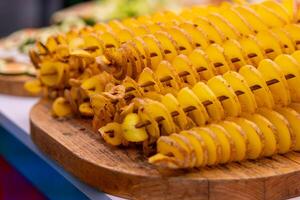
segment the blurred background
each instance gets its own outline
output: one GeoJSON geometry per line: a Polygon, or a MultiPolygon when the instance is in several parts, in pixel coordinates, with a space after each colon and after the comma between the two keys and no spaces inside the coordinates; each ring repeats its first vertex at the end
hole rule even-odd
{"type": "Polygon", "coordinates": [[[88,0],[0,0],[0,37],[6,36],[14,31],[24,28],[31,27],[38,27],[45,26],[49,25],[51,16],[54,12],[67,7],[71,6],[75,4],[84,2],[88,2],[88,0]]]}
{"type": "Polygon", "coordinates": [[[98,21],[105,21],[114,18],[121,18],[134,16],[151,13],[156,10],[165,9],[170,9],[175,10],[184,5],[199,3],[204,3],[218,1],[220,0],[93,0],[95,1],[87,0],[0,0],[0,37],[3,37],[15,31],[25,28],[43,27],[54,23],[58,23],[68,15],[84,15],[82,16],[90,15],[98,21]],[[63,9],[64,11],[56,12],[63,9]]]}

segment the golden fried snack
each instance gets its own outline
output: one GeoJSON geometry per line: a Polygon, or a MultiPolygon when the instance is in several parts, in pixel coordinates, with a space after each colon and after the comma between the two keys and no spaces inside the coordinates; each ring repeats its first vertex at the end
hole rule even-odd
{"type": "Polygon", "coordinates": [[[299,84],[300,54],[300,26],[294,23],[296,18],[289,4],[267,1],[253,4],[244,3],[222,4],[218,6],[196,6],[188,8],[177,14],[166,11],[147,16],[97,24],[93,27],[88,27],[49,37],[45,43],[38,42],[36,50],[30,52],[31,59],[38,70],[37,80],[27,84],[26,87],[33,92],[43,91],[46,96],[54,99],[53,114],[58,117],[77,115],[93,118],[93,128],[98,131],[106,142],[115,146],[142,145],[145,155],[152,155],[148,161],[158,166],[172,168],[190,168],[259,158],[263,156],[271,156],[277,153],[283,154],[292,150],[299,151],[300,140],[297,134],[299,121],[298,104],[300,96],[299,84]]]}

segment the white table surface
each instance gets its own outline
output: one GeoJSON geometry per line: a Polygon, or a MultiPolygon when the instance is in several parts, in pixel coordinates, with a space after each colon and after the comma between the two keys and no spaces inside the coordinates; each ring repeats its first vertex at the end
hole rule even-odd
{"type": "MultiPolygon", "coordinates": [[[[90,199],[95,199],[99,200],[99,199],[103,198],[103,193],[102,193],[83,183],[64,170],[51,160],[41,153],[37,147],[34,144],[30,138],[29,117],[30,110],[33,105],[38,101],[38,98],[19,97],[15,97],[7,95],[0,95],[0,124],[5,128],[25,145],[35,153],[48,164],[57,171],[90,199]]],[[[120,198],[105,194],[107,196],[113,200],[122,200],[120,198]]]]}
{"type": "MultiPolygon", "coordinates": [[[[29,135],[30,134],[29,129],[29,115],[30,109],[38,100],[37,98],[17,97],[10,96],[6,95],[0,95],[0,124],[4,127],[11,131],[10,132],[24,144],[39,156],[64,177],[69,181],[83,193],[91,199],[101,199],[104,194],[96,190],[81,182],[77,179],[61,168],[52,161],[43,155],[32,142],[29,135]]],[[[105,194],[113,200],[123,200],[120,198],[105,194]]],[[[300,200],[300,197],[296,197],[289,200],[300,200]]]]}

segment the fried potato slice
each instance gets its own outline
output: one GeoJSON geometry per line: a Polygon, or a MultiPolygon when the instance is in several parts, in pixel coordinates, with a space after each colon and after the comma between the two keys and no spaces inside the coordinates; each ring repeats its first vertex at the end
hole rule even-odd
{"type": "Polygon", "coordinates": [[[191,36],[190,34],[183,29],[176,26],[171,26],[173,27],[165,28],[166,32],[168,32],[176,42],[178,45],[177,49],[180,51],[178,52],[185,55],[189,55],[195,47],[195,45],[191,36]]]}
{"type": "Polygon", "coordinates": [[[98,39],[96,35],[92,34],[90,34],[82,37],[82,38],[84,42],[83,47],[82,45],[83,50],[87,51],[94,57],[96,57],[102,55],[104,50],[103,49],[103,45],[101,41],[101,40],[98,39]]]}
{"type": "Polygon", "coordinates": [[[291,56],[295,59],[296,59],[297,63],[300,64],[300,51],[298,50],[294,52],[291,56]]]}
{"type": "Polygon", "coordinates": [[[168,94],[166,93],[177,94],[178,90],[183,87],[183,84],[182,84],[177,72],[171,64],[167,61],[161,61],[161,62],[158,66],[155,72],[155,75],[162,85],[161,90],[162,88],[162,94],[168,94]]]}
{"type": "Polygon", "coordinates": [[[171,160],[166,163],[163,162],[163,160],[157,158],[157,156],[154,156],[149,159],[150,163],[153,163],[158,165],[162,167],[166,167],[166,166],[174,168],[180,168],[185,167],[186,162],[187,164],[187,159],[189,156],[187,151],[172,138],[168,136],[163,136],[158,139],[157,144],[157,152],[165,157],[167,157],[171,160]]]}
{"type": "Polygon", "coordinates": [[[278,152],[278,131],[276,127],[266,118],[263,116],[259,114],[255,113],[256,114],[245,114],[244,117],[249,120],[255,123],[259,128],[262,132],[264,136],[265,140],[265,145],[262,156],[271,156],[278,152]]]}
{"type": "Polygon", "coordinates": [[[221,157],[221,144],[218,138],[214,132],[207,128],[201,127],[197,127],[192,129],[194,131],[203,138],[208,150],[208,160],[207,165],[214,165],[218,163],[221,157]]]}
{"type": "Polygon", "coordinates": [[[141,121],[137,113],[129,113],[124,119],[123,123],[122,124],[122,131],[124,139],[130,142],[140,142],[144,141],[148,139],[148,135],[144,127],[138,128],[135,127],[137,123],[138,124],[141,121]]]}
{"type": "Polygon", "coordinates": [[[159,41],[161,43],[165,56],[166,60],[170,61],[170,62],[179,54],[179,50],[177,48],[177,43],[169,33],[161,31],[157,31],[159,32],[155,32],[154,35],[159,41]]]}
{"type": "Polygon", "coordinates": [[[214,77],[207,82],[208,87],[211,89],[221,102],[226,116],[233,116],[231,117],[239,116],[241,112],[241,106],[237,96],[234,91],[232,87],[222,76],[219,75],[214,77]]]}
{"type": "Polygon", "coordinates": [[[100,35],[100,38],[103,44],[104,48],[118,48],[120,45],[120,41],[118,39],[117,35],[112,32],[104,32],[104,33],[100,35]]]}
{"type": "Polygon", "coordinates": [[[262,2],[261,3],[261,4],[267,7],[277,13],[287,22],[291,22],[291,18],[290,17],[287,9],[280,3],[276,1],[271,0],[267,0],[262,2]]]}
{"type": "Polygon", "coordinates": [[[223,119],[224,117],[224,110],[221,103],[213,92],[206,84],[202,82],[197,82],[192,89],[193,91],[202,103],[203,105],[205,101],[206,102],[209,102],[210,104],[205,106],[208,114],[210,118],[209,120],[212,121],[219,121],[223,119]]]}
{"type": "Polygon", "coordinates": [[[257,106],[254,95],[251,90],[249,86],[243,76],[238,73],[233,71],[228,71],[230,72],[226,72],[223,76],[225,80],[229,83],[237,95],[239,92],[240,94],[238,97],[241,107],[242,112],[253,113],[256,111],[257,107],[257,106]]]}
{"type": "Polygon", "coordinates": [[[230,118],[230,120],[234,122],[240,126],[244,131],[247,136],[249,143],[248,145],[247,156],[248,159],[255,159],[259,158],[262,154],[264,149],[265,141],[264,135],[257,125],[254,123],[253,122],[241,117],[237,118],[230,118]]]}
{"type": "Polygon", "coordinates": [[[194,16],[206,16],[212,11],[209,9],[209,5],[196,5],[191,8],[191,9],[194,16]]]}
{"type": "Polygon", "coordinates": [[[281,55],[280,55],[274,60],[278,65],[283,73],[288,84],[288,87],[290,92],[291,98],[293,102],[300,102],[300,90],[299,86],[300,80],[300,65],[292,56],[283,54],[281,55]]]}
{"type": "Polygon", "coordinates": [[[275,36],[271,31],[261,31],[257,33],[256,38],[259,44],[260,44],[264,51],[267,58],[274,59],[279,55],[283,53],[282,52],[280,44],[278,40],[275,36]]]}
{"type": "Polygon", "coordinates": [[[151,116],[152,117],[156,119],[160,118],[164,119],[158,123],[161,125],[161,129],[162,135],[168,135],[175,132],[175,125],[171,116],[166,107],[160,102],[149,99],[145,99],[145,103],[142,108],[143,109],[139,109],[140,112],[144,112],[144,111],[150,114],[151,116]]]}
{"type": "Polygon", "coordinates": [[[239,72],[246,80],[251,89],[254,94],[258,107],[262,107],[273,108],[275,104],[274,99],[270,90],[268,86],[267,86],[263,76],[262,75],[256,68],[250,65],[244,65],[239,71],[239,72]]]}
{"type": "Polygon", "coordinates": [[[134,33],[135,36],[144,36],[151,33],[150,32],[150,31],[146,25],[141,25],[133,27],[131,29],[134,33]]]}
{"type": "Polygon", "coordinates": [[[82,89],[87,93],[87,95],[91,96],[95,94],[99,94],[104,91],[104,87],[102,83],[101,85],[101,75],[95,75],[97,76],[92,76],[92,77],[88,79],[83,81],[80,87],[82,89]]]}
{"type": "Polygon", "coordinates": [[[155,118],[149,110],[150,109],[144,109],[144,105],[146,105],[146,102],[143,100],[145,99],[135,98],[133,101],[133,102],[138,109],[138,115],[139,117],[142,122],[146,122],[148,121],[151,123],[145,127],[145,128],[147,132],[150,137],[149,139],[151,144],[152,143],[155,142],[161,136],[160,133],[159,125],[155,118]]]}
{"type": "Polygon", "coordinates": [[[150,55],[150,51],[147,45],[142,38],[138,37],[135,37],[132,41],[136,46],[136,47],[140,53],[144,63],[144,67],[145,66],[149,68],[151,68],[152,64],[150,55]]]}
{"type": "Polygon", "coordinates": [[[86,102],[79,105],[79,111],[82,116],[91,117],[95,116],[94,115],[93,108],[92,110],[90,103],[88,102],[86,102]]]}
{"type": "Polygon", "coordinates": [[[296,151],[300,151],[300,118],[300,114],[291,108],[287,107],[277,107],[276,110],[278,112],[286,118],[290,125],[293,133],[295,134],[295,144],[292,149],[292,150],[296,151]]]}
{"type": "Polygon", "coordinates": [[[253,28],[247,20],[238,12],[233,8],[230,6],[231,7],[222,10],[220,14],[230,22],[241,34],[245,36],[253,33],[254,32],[253,28]]]}
{"type": "Polygon", "coordinates": [[[284,27],[284,29],[288,32],[292,39],[296,49],[299,50],[300,50],[300,25],[298,24],[289,24],[284,27]]]}
{"type": "Polygon", "coordinates": [[[222,46],[223,46],[224,50],[224,54],[226,58],[227,59],[231,69],[233,69],[237,70],[241,67],[247,64],[244,58],[245,56],[245,52],[243,52],[242,48],[239,42],[235,40],[231,39],[229,39],[225,41],[222,46]]]}
{"type": "Polygon", "coordinates": [[[193,11],[193,7],[192,9],[183,7],[180,13],[180,15],[183,19],[191,21],[194,21],[192,20],[196,17],[195,14],[197,14],[193,11]]]}
{"type": "Polygon", "coordinates": [[[258,42],[254,36],[250,36],[243,38],[239,41],[243,50],[245,51],[246,57],[248,61],[248,63],[252,64],[254,66],[258,66],[259,62],[264,59],[265,55],[262,48],[258,43],[258,42]]]}
{"type": "Polygon", "coordinates": [[[166,94],[161,98],[161,102],[166,108],[171,115],[176,125],[182,130],[184,130],[188,128],[189,124],[187,117],[177,99],[171,94],[166,94]],[[176,113],[176,116],[172,116],[172,113],[176,113]]]}
{"type": "Polygon", "coordinates": [[[47,51],[54,52],[58,46],[59,45],[55,39],[54,37],[48,37],[46,41],[45,46],[47,49],[47,51]]]}
{"type": "Polygon", "coordinates": [[[61,117],[66,117],[72,115],[72,109],[70,105],[64,97],[59,97],[56,99],[55,100],[52,105],[52,111],[54,115],[54,116],[61,117]]]}
{"type": "Polygon", "coordinates": [[[297,7],[296,9],[296,4],[294,0],[282,0],[281,3],[286,9],[288,12],[290,19],[293,19],[296,13],[297,7]]]}
{"type": "Polygon", "coordinates": [[[230,162],[234,159],[236,152],[236,150],[233,138],[227,131],[225,128],[217,124],[211,124],[207,127],[212,131],[213,131],[220,142],[221,148],[221,156],[219,162],[220,163],[226,163],[230,162]]]}
{"type": "Polygon", "coordinates": [[[155,99],[159,99],[162,91],[162,86],[159,80],[157,80],[157,78],[152,70],[148,68],[144,68],[144,69],[140,75],[138,81],[138,85],[143,88],[143,90],[145,97],[153,98],[155,99]]]}
{"type": "Polygon", "coordinates": [[[198,16],[193,21],[193,22],[196,26],[201,28],[204,32],[206,32],[210,43],[214,43],[221,44],[225,38],[224,34],[215,26],[210,23],[206,18],[198,16]]]}
{"type": "Polygon", "coordinates": [[[187,86],[192,86],[196,84],[199,80],[200,79],[199,76],[191,62],[188,58],[187,56],[181,54],[181,55],[176,56],[172,62],[172,65],[176,71],[178,75],[181,79],[184,85],[187,86]]]}
{"type": "Polygon", "coordinates": [[[134,32],[128,28],[123,28],[121,29],[117,32],[118,38],[121,44],[122,44],[130,40],[134,37],[134,32]]]}
{"type": "Polygon", "coordinates": [[[224,56],[224,50],[220,45],[216,44],[211,44],[205,51],[205,52],[210,60],[212,61],[215,68],[217,72],[217,74],[223,74],[228,71],[231,70],[230,67],[227,62],[224,56]]]}
{"type": "Polygon", "coordinates": [[[170,138],[172,138],[183,148],[188,152],[188,157],[185,158],[184,166],[190,167],[190,168],[194,167],[197,161],[197,157],[196,156],[194,147],[191,143],[189,139],[184,136],[180,134],[172,134],[171,133],[170,138]]]}
{"type": "Polygon", "coordinates": [[[274,35],[278,39],[281,46],[282,52],[287,54],[291,54],[295,51],[295,47],[294,45],[291,37],[287,31],[281,28],[273,28],[271,31],[274,35]]]}
{"type": "Polygon", "coordinates": [[[114,122],[111,122],[102,127],[98,130],[103,139],[109,144],[114,145],[112,146],[117,146],[122,144],[123,136],[122,125],[118,123],[114,122]]]}
{"type": "Polygon", "coordinates": [[[189,116],[198,126],[203,125],[207,122],[208,118],[208,115],[205,109],[205,108],[199,99],[193,92],[192,90],[186,87],[180,90],[177,95],[177,99],[179,103],[183,109],[192,108],[194,110],[187,112],[187,116],[189,116]]]}
{"type": "Polygon", "coordinates": [[[207,15],[207,19],[213,24],[217,27],[218,27],[220,31],[224,33],[224,34],[227,39],[231,38],[232,39],[237,39],[241,36],[240,35],[237,29],[225,18],[220,15],[221,14],[215,13],[211,13],[207,15]]]}
{"type": "Polygon", "coordinates": [[[274,62],[273,61],[268,59],[265,59],[260,62],[258,69],[261,73],[265,81],[267,82],[271,80],[274,80],[278,83],[270,84],[269,82],[268,87],[269,87],[274,99],[275,103],[275,104],[280,105],[286,106],[290,104],[291,102],[291,97],[287,81],[285,78],[284,74],[280,67],[274,62]]]}
{"type": "Polygon", "coordinates": [[[234,142],[234,143],[236,150],[235,156],[233,159],[233,161],[241,161],[245,159],[247,155],[248,147],[248,139],[246,133],[242,129],[240,126],[233,122],[232,121],[224,120],[219,123],[231,136],[234,142]]]}
{"type": "Polygon", "coordinates": [[[148,34],[148,35],[143,36],[143,39],[145,43],[149,50],[149,54],[151,62],[151,68],[155,70],[159,64],[163,59],[164,58],[164,54],[161,43],[152,35],[148,34]]]}
{"type": "Polygon", "coordinates": [[[92,27],[97,31],[102,33],[105,32],[112,31],[112,28],[106,23],[101,22],[96,24],[92,27]]]}
{"type": "Polygon", "coordinates": [[[158,153],[152,156],[148,159],[148,162],[155,165],[159,167],[171,169],[178,169],[183,167],[180,161],[174,157],[167,154],[166,155],[161,153],[158,153]]]}
{"type": "Polygon", "coordinates": [[[278,132],[278,153],[283,154],[289,152],[291,149],[295,140],[295,134],[294,134],[290,124],[286,118],[282,115],[277,112],[270,109],[264,108],[260,108],[258,111],[258,113],[262,115],[266,118],[277,128],[278,132]]]}
{"type": "Polygon", "coordinates": [[[240,13],[249,23],[253,28],[255,33],[263,30],[268,30],[268,28],[266,24],[263,21],[260,16],[259,16],[250,8],[244,5],[237,5],[233,7],[236,11],[240,13]]]}
{"type": "Polygon", "coordinates": [[[150,24],[147,24],[148,27],[151,33],[154,34],[159,31],[163,31],[163,28],[160,23],[152,23],[152,20],[150,24]]]}
{"type": "Polygon", "coordinates": [[[208,35],[207,34],[204,30],[199,27],[195,27],[195,25],[191,22],[187,22],[189,21],[180,24],[180,28],[184,29],[187,33],[189,33],[192,38],[193,42],[195,43],[195,47],[200,47],[204,49],[208,47],[209,43],[208,35]]]}
{"type": "Polygon", "coordinates": [[[188,131],[184,131],[180,132],[180,134],[189,140],[195,151],[196,161],[195,166],[199,167],[207,165],[208,159],[208,149],[203,137],[196,132],[192,130],[186,130],[188,131]]]}
{"type": "Polygon", "coordinates": [[[261,17],[262,21],[270,27],[281,27],[285,25],[285,24],[289,22],[284,18],[279,15],[279,14],[266,6],[260,3],[256,3],[258,4],[252,4],[251,7],[257,14],[261,17]]]}
{"type": "Polygon", "coordinates": [[[68,69],[68,65],[64,63],[60,62],[44,61],[46,62],[41,63],[40,75],[40,79],[42,83],[49,87],[59,86],[62,83],[65,71],[66,70],[68,69]]]}
{"type": "Polygon", "coordinates": [[[197,48],[189,55],[189,59],[192,63],[197,72],[200,76],[200,81],[201,79],[206,80],[208,80],[214,76],[215,76],[216,72],[216,70],[212,63],[209,59],[207,55],[204,51],[199,48],[197,48]]]}
{"type": "Polygon", "coordinates": [[[119,21],[120,20],[114,19],[112,21],[111,19],[108,23],[109,26],[111,27],[112,31],[116,33],[117,32],[126,27],[119,21]]]}
{"type": "Polygon", "coordinates": [[[138,97],[143,97],[144,95],[143,89],[142,88],[138,86],[137,82],[135,81],[131,78],[127,76],[122,82],[123,87],[124,85],[125,91],[125,97],[124,95],[125,100],[127,100],[128,104],[133,98],[138,97]]]}

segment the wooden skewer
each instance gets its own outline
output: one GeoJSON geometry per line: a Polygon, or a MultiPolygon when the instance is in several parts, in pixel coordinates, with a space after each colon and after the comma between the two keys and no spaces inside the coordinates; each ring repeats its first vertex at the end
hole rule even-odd
{"type": "Polygon", "coordinates": [[[233,63],[239,62],[241,60],[238,58],[232,58],[231,61],[233,63]]]}
{"type": "Polygon", "coordinates": [[[186,48],[182,46],[180,46],[179,48],[179,52],[180,51],[186,50],[186,48]]]}
{"type": "Polygon", "coordinates": [[[84,48],[84,50],[89,51],[95,51],[99,49],[99,47],[97,46],[91,46],[84,48]]]}
{"type": "Polygon", "coordinates": [[[164,49],[164,54],[168,54],[173,53],[171,51],[166,49],[165,51],[164,49]]]}
{"type": "Polygon", "coordinates": [[[199,67],[198,69],[197,67],[197,72],[202,72],[207,70],[207,68],[203,67],[199,67]]]}
{"type": "Polygon", "coordinates": [[[247,58],[252,58],[257,56],[257,54],[253,53],[251,53],[247,55],[249,57],[247,58]]]}
{"type": "Polygon", "coordinates": [[[151,54],[150,52],[150,57],[154,57],[158,56],[157,53],[153,52],[151,54]]]}
{"type": "Polygon", "coordinates": [[[265,52],[266,54],[274,52],[274,50],[272,49],[266,49],[265,52]]]}
{"type": "Polygon", "coordinates": [[[222,63],[216,62],[218,63],[214,63],[214,67],[219,68],[217,67],[222,67],[224,65],[222,63]]]}
{"type": "Polygon", "coordinates": [[[108,48],[115,48],[115,45],[111,44],[106,44],[105,47],[108,48]]]}

